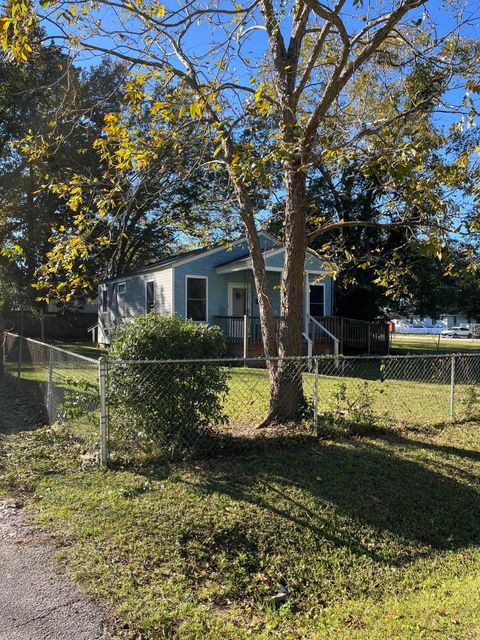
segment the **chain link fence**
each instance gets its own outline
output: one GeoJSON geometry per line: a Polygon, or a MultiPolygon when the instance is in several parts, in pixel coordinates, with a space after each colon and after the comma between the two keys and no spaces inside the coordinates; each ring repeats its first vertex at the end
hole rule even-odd
{"type": "Polygon", "coordinates": [[[480,353],[438,355],[346,357],[321,356],[283,359],[240,359],[156,361],[121,361],[89,358],[33,340],[6,333],[3,343],[3,357],[6,376],[28,400],[41,406],[45,422],[73,422],[77,425],[89,424],[88,431],[92,447],[100,451],[100,461],[106,465],[109,454],[118,461],[145,461],[162,456],[170,459],[228,453],[239,447],[264,444],[266,439],[290,436],[325,437],[338,432],[366,434],[379,429],[408,427],[429,428],[457,420],[480,419],[480,353]],[[269,369],[277,367],[283,370],[282,386],[277,400],[283,411],[296,407],[296,421],[284,420],[279,427],[258,429],[271,408],[269,369]]]}
{"type": "Polygon", "coordinates": [[[47,424],[60,423],[74,423],[80,428],[83,436],[92,450],[98,450],[100,412],[99,361],[44,343],[10,333],[4,333],[2,344],[3,369],[5,383],[27,403],[36,409],[39,423],[47,424]]]}
{"type": "Polygon", "coordinates": [[[327,437],[333,433],[347,432],[361,435],[388,428],[416,427],[421,428],[435,427],[456,420],[480,418],[480,354],[464,355],[449,355],[425,356],[345,357],[328,356],[277,360],[258,359],[193,361],[108,361],[108,389],[112,450],[120,455],[148,456],[161,452],[169,457],[210,454],[272,437],[277,438],[291,433],[327,437]],[[299,420],[270,429],[258,428],[270,410],[270,382],[268,368],[281,365],[286,381],[279,403],[285,408],[290,402],[298,404],[300,393],[303,400],[299,420]],[[198,382],[214,374],[217,386],[210,397],[198,382]],[[209,413],[212,403],[216,404],[213,413],[209,413]]]}

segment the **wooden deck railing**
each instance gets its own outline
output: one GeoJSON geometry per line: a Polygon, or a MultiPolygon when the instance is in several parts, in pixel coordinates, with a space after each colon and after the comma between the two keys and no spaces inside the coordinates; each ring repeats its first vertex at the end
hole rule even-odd
{"type": "Polygon", "coordinates": [[[368,353],[385,353],[388,349],[390,337],[388,324],[384,322],[378,321],[371,322],[335,316],[324,316],[316,319],[334,335],[339,339],[343,353],[353,351],[365,351],[368,353]]]}
{"type": "MultiPolygon", "coordinates": [[[[227,338],[228,342],[232,344],[243,344],[245,321],[247,325],[247,335],[250,343],[258,344],[262,344],[260,317],[252,316],[221,316],[213,316],[214,321],[222,330],[227,338]]],[[[275,328],[278,333],[280,322],[280,317],[275,317],[275,328]]]]}

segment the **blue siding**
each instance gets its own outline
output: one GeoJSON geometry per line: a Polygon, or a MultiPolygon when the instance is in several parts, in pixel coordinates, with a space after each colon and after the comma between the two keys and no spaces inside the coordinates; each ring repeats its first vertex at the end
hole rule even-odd
{"type": "MultiPolygon", "coordinates": [[[[228,282],[235,282],[239,283],[251,282],[251,272],[238,272],[230,274],[217,274],[215,267],[233,260],[248,256],[248,248],[245,242],[231,248],[201,256],[195,260],[183,265],[174,267],[174,310],[176,315],[185,318],[186,284],[186,276],[208,276],[208,322],[212,323],[214,315],[228,316],[228,282]]],[[[274,246],[269,239],[262,237],[264,248],[268,250],[274,246]]],[[[253,313],[257,313],[254,305],[253,313]]],[[[255,302],[257,296],[253,295],[255,302]]]]}
{"type": "MultiPolygon", "coordinates": [[[[305,260],[305,271],[323,272],[324,270],[322,262],[314,256],[307,254],[305,260]]],[[[267,256],[266,261],[266,266],[277,269],[283,269],[284,265],[284,251],[282,251],[270,256],[267,256]]]]}
{"type": "MultiPolygon", "coordinates": [[[[206,254],[202,254],[184,264],[171,264],[166,268],[151,269],[147,273],[127,275],[116,280],[126,283],[122,297],[118,293],[115,303],[109,298],[109,307],[107,313],[102,315],[107,325],[116,323],[129,316],[137,315],[145,312],[145,283],[149,280],[155,280],[156,310],[163,315],[173,314],[181,318],[185,318],[186,276],[202,276],[208,278],[208,298],[207,321],[213,325],[214,316],[227,316],[229,312],[228,300],[229,294],[229,283],[249,284],[252,297],[251,304],[251,313],[255,316],[259,315],[258,302],[251,268],[225,274],[218,274],[215,267],[248,258],[248,247],[245,241],[230,248],[226,247],[206,254]]],[[[324,284],[325,315],[333,315],[333,281],[331,277],[324,274],[322,261],[307,253],[304,268],[309,274],[309,284],[324,284]]],[[[267,271],[267,280],[273,311],[276,316],[280,316],[280,286],[284,261],[284,251],[266,257],[266,266],[274,271],[267,271]]],[[[262,249],[266,251],[280,247],[280,244],[260,234],[262,249]]],[[[112,290],[115,283],[111,282],[101,286],[99,291],[106,287],[112,290]]],[[[305,300],[303,300],[302,314],[305,310],[305,300]]]]}
{"type": "MultiPolygon", "coordinates": [[[[251,270],[240,271],[228,274],[218,274],[215,270],[216,266],[238,259],[246,254],[247,248],[245,244],[230,249],[202,256],[186,264],[174,267],[174,314],[180,317],[185,318],[186,286],[186,276],[206,276],[208,280],[208,322],[212,324],[214,316],[228,316],[228,283],[247,283],[251,285],[252,297],[252,314],[258,317],[259,313],[257,298],[251,270]]],[[[280,315],[280,292],[281,272],[267,272],[268,284],[275,315],[280,315]]],[[[332,315],[332,279],[328,276],[322,276],[320,281],[318,275],[310,275],[310,280],[325,284],[325,315],[332,315]]],[[[270,257],[267,261],[269,266],[283,266],[283,252],[270,257]]],[[[321,262],[312,256],[305,268],[321,272],[321,262]]]]}

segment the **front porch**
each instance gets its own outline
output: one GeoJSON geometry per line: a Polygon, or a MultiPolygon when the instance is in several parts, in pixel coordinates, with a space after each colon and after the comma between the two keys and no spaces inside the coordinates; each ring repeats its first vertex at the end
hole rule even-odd
{"type": "MultiPolygon", "coordinates": [[[[389,324],[382,322],[369,322],[334,316],[315,316],[308,315],[304,322],[303,341],[303,355],[326,355],[384,354],[388,353],[390,342],[389,324]]],[[[264,353],[259,316],[241,315],[213,316],[213,323],[220,327],[226,337],[228,356],[249,358],[262,357],[264,353]]],[[[280,317],[275,317],[275,324],[278,333],[280,325],[280,317]]]]}

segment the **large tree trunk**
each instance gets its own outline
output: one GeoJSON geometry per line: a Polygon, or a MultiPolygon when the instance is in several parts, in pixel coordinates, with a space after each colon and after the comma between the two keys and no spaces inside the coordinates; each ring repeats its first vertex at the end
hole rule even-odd
{"type": "Polygon", "coordinates": [[[4,303],[0,300],[0,378],[4,376],[5,370],[4,356],[5,352],[5,342],[6,338],[5,333],[5,329],[6,325],[5,320],[5,307],[4,303]]]}
{"type": "Polygon", "coordinates": [[[306,178],[298,163],[286,167],[285,176],[285,259],[281,285],[281,314],[279,342],[279,351],[280,360],[277,367],[270,372],[271,383],[270,388],[270,406],[269,413],[261,426],[273,423],[282,423],[298,420],[303,413],[306,404],[303,392],[302,375],[302,364],[297,360],[287,359],[302,355],[302,301],[306,242],[305,238],[306,202],[306,178]]]}
{"type": "Polygon", "coordinates": [[[281,310],[280,335],[276,335],[272,304],[267,285],[265,262],[255,224],[255,219],[246,187],[231,172],[232,180],[240,206],[250,252],[259,308],[263,342],[270,380],[270,403],[268,415],[258,427],[298,420],[302,414],[305,407],[301,367],[298,361],[282,359],[302,355],[302,296],[306,242],[305,238],[306,200],[306,177],[299,160],[288,165],[285,172],[285,261],[281,285],[281,310]]]}

